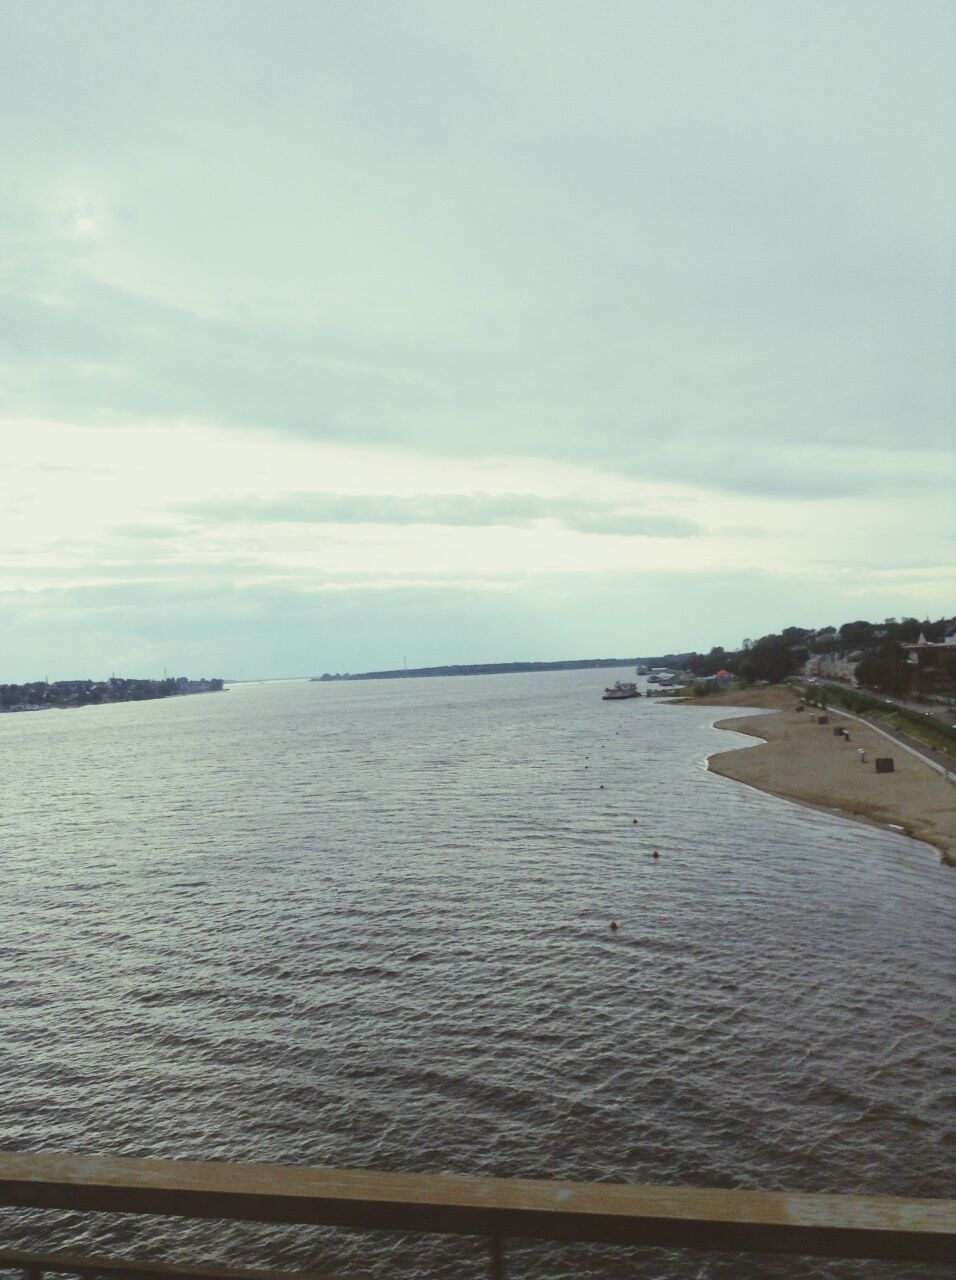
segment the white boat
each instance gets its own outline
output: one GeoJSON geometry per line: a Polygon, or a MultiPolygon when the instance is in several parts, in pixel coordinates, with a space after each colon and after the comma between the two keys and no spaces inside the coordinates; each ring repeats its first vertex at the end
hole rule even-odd
{"type": "Polygon", "coordinates": [[[619,700],[642,697],[641,693],[637,690],[636,683],[632,682],[628,682],[616,681],[614,685],[606,688],[602,696],[602,700],[619,700]]]}

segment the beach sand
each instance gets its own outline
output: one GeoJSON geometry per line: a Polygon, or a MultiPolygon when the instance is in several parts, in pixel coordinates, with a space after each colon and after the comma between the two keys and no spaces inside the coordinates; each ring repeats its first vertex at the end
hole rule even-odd
{"type": "Polygon", "coordinates": [[[944,861],[956,867],[956,785],[879,733],[831,709],[829,725],[819,725],[814,707],[797,714],[795,691],[781,686],[761,686],[723,697],[693,699],[685,704],[772,709],[780,714],[718,720],[715,726],[764,739],[766,745],[717,753],[709,758],[709,768],[714,772],[777,795],[879,827],[894,828],[939,848],[944,861]],[[895,772],[877,775],[873,762],[876,756],[892,756],[895,772]],[[850,741],[834,734],[834,728],[843,726],[849,731],[850,741]],[[857,750],[864,748],[867,760],[862,764],[857,750]]]}

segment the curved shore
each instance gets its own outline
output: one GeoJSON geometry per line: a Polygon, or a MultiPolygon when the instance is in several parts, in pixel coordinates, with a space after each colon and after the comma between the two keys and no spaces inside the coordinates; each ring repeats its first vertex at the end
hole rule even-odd
{"type": "Polygon", "coordinates": [[[812,708],[797,714],[795,692],[787,687],[773,686],[744,690],[729,697],[700,698],[686,704],[773,710],[779,714],[717,720],[714,726],[762,739],[763,745],[714,753],[707,762],[711,771],[761,790],[867,824],[895,830],[936,846],[947,864],[956,866],[956,785],[928,765],[872,729],[831,709],[829,725],[820,725],[812,708]],[[892,756],[894,773],[876,773],[873,761],[878,756],[892,756]],[[839,726],[848,729],[849,741],[833,732],[839,726]],[[860,760],[859,749],[865,750],[865,763],[860,760]]]}

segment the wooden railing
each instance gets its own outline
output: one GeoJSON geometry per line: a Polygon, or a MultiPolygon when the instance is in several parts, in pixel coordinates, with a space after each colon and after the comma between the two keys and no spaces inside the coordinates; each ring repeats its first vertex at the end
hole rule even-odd
{"type": "MultiPolygon", "coordinates": [[[[504,1276],[504,1240],[509,1237],[713,1251],[734,1251],[931,1263],[956,1263],[956,1202],[891,1197],[700,1189],[332,1170],[281,1166],[0,1152],[0,1205],[20,1208],[131,1213],[177,1217],[330,1226],[354,1229],[487,1236],[492,1277],[504,1276]]],[[[226,1280],[248,1280],[249,1274],[211,1267],[164,1268],[145,1263],[74,1259],[39,1259],[32,1268],[23,1255],[7,1254],[24,1270],[131,1276],[138,1280],[165,1274],[226,1280]]]]}

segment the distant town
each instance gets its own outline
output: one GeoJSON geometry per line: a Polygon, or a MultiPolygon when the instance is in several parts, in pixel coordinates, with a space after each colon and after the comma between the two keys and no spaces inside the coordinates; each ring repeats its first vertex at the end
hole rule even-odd
{"type": "Polygon", "coordinates": [[[153,699],[221,691],[224,683],[220,678],[191,680],[186,677],[171,677],[160,680],[112,677],[106,681],[80,680],[65,680],[49,683],[45,681],[0,685],[0,712],[24,712],[153,699]]]}

